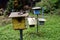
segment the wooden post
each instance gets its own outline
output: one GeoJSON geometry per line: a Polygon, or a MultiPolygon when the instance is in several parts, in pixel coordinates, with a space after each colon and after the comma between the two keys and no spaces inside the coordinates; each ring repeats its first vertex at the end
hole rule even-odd
{"type": "Polygon", "coordinates": [[[38,13],[37,15],[37,34],[38,32],[38,13]]]}
{"type": "Polygon", "coordinates": [[[24,30],[20,29],[20,40],[23,40],[23,31],[24,30]]]}

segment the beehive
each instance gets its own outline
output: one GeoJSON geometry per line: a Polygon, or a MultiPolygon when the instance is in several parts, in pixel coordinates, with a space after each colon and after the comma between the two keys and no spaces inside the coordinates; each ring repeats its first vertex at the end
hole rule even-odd
{"type": "Polygon", "coordinates": [[[32,10],[33,8],[33,13],[36,14],[40,14],[41,7],[33,7],[32,10]]]}
{"type": "Polygon", "coordinates": [[[38,18],[39,23],[40,25],[44,25],[45,22],[47,20],[43,18],[38,18]]]}
{"type": "Polygon", "coordinates": [[[17,30],[24,29],[26,29],[25,24],[25,17],[28,16],[28,13],[22,14],[22,15],[18,13],[20,12],[12,12],[9,17],[13,18],[12,19],[13,28],[17,30]]]}

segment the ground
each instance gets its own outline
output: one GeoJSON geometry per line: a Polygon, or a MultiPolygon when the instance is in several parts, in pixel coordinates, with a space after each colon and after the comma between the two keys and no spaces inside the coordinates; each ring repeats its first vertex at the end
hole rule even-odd
{"type": "MultiPolygon", "coordinates": [[[[36,30],[36,27],[30,28],[25,29],[23,32],[23,39],[26,40],[60,40],[60,16],[58,15],[51,15],[47,14],[49,15],[45,15],[45,19],[47,20],[45,23],[45,25],[39,25],[39,32],[37,34],[36,30]]],[[[14,30],[12,24],[8,24],[4,26],[0,26],[0,40],[19,40],[20,36],[19,38],[19,31],[18,30],[14,30]]],[[[0,19],[0,21],[1,21],[1,20],[0,19]]]]}

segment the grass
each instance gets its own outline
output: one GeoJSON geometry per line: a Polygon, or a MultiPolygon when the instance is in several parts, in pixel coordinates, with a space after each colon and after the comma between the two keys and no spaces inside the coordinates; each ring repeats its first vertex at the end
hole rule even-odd
{"type": "MultiPolygon", "coordinates": [[[[36,27],[32,28],[28,28],[23,31],[23,39],[26,40],[60,40],[60,16],[56,15],[45,15],[45,19],[47,20],[45,23],[45,25],[39,25],[39,32],[37,34],[36,29],[36,27]]],[[[8,24],[10,25],[2,26],[0,28],[0,40],[19,40],[20,36],[19,38],[19,31],[18,30],[14,30],[12,26],[12,24],[8,24]]]]}

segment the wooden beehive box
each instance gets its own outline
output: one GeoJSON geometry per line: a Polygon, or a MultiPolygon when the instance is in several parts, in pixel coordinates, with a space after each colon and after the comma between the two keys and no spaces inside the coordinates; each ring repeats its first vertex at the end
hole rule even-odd
{"type": "Polygon", "coordinates": [[[44,25],[45,22],[47,20],[43,18],[38,18],[39,23],[40,25],[44,25]]]}
{"type": "Polygon", "coordinates": [[[28,15],[28,13],[22,14],[18,14],[21,12],[12,12],[9,17],[11,17],[12,18],[13,28],[17,30],[24,29],[26,29],[25,24],[25,17],[29,16],[28,15]]]}
{"type": "Polygon", "coordinates": [[[36,24],[36,20],[37,19],[31,17],[27,18],[29,26],[32,27],[34,27],[36,24]]]}

